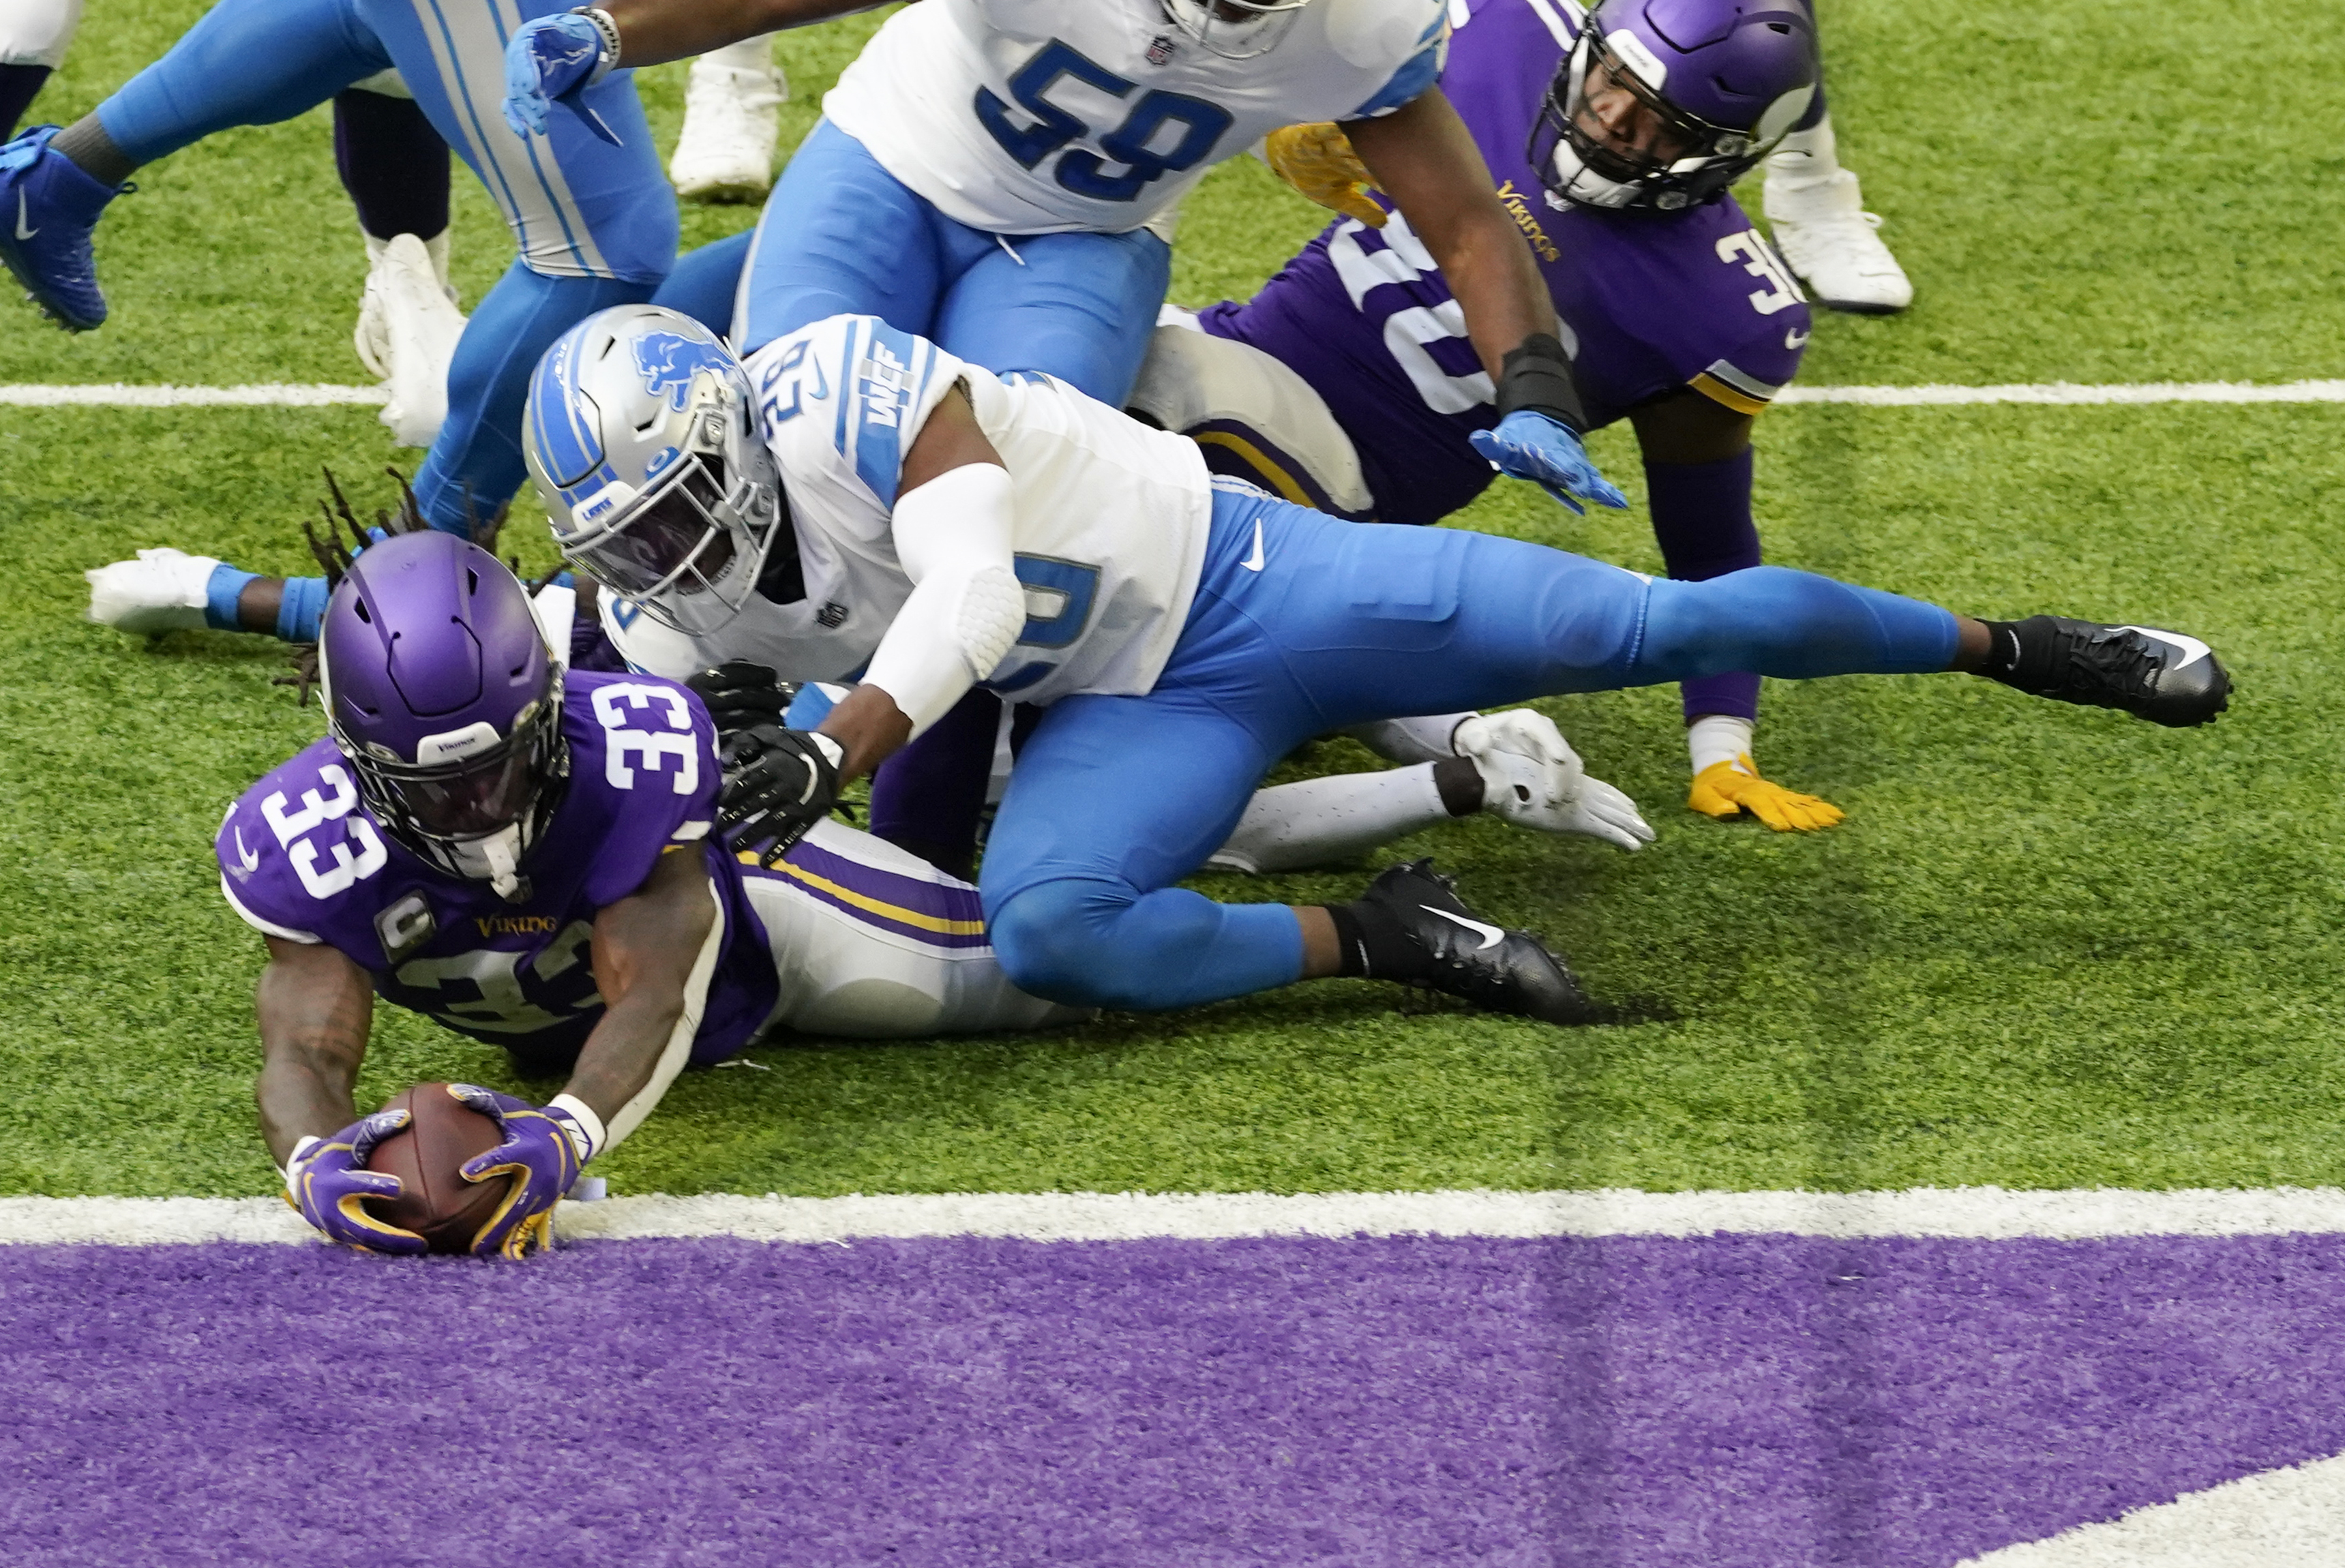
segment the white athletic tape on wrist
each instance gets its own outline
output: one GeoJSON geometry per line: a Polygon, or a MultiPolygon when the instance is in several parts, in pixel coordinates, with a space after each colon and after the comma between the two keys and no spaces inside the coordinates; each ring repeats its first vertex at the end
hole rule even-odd
{"type": "Polygon", "coordinates": [[[289,1193],[293,1191],[294,1171],[300,1165],[305,1155],[324,1140],[317,1135],[306,1135],[298,1140],[279,1174],[289,1193]]]}
{"type": "Polygon", "coordinates": [[[584,1101],[570,1094],[564,1092],[550,1102],[547,1108],[563,1110],[576,1123],[575,1129],[564,1128],[574,1132],[574,1146],[579,1137],[584,1138],[586,1147],[578,1150],[578,1158],[582,1167],[608,1142],[605,1128],[599,1115],[584,1101]]]}
{"type": "Polygon", "coordinates": [[[1755,728],[1751,721],[1734,716],[1712,714],[1697,718],[1688,728],[1688,745],[1691,771],[1697,776],[1719,762],[1730,762],[1751,752],[1755,728]]]}

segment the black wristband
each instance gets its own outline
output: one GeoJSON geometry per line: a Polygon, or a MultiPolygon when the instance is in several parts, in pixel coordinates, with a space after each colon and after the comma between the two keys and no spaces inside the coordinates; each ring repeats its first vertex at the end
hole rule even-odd
{"type": "Polygon", "coordinates": [[[1529,410],[1545,414],[1569,427],[1576,433],[1584,433],[1587,422],[1568,358],[1560,343],[1552,334],[1534,333],[1503,357],[1496,402],[1500,420],[1516,411],[1529,410]]]}

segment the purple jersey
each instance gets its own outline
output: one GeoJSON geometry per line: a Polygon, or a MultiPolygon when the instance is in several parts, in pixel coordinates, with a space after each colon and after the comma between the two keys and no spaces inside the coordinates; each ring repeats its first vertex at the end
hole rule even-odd
{"type": "Polygon", "coordinates": [[[744,896],[739,866],[713,834],[719,779],[713,726],[698,696],[659,678],[574,673],[563,675],[563,729],[570,773],[563,803],[522,864],[530,896],[509,904],[488,886],[428,866],[385,834],[360,801],[353,773],[330,738],[319,741],[266,776],[232,806],[215,840],[224,894],[245,920],[271,936],[331,946],[371,974],[380,996],[461,1032],[507,1047],[531,1063],[554,1067],[575,1053],[602,1015],[590,945],[597,912],[635,892],[668,851],[702,856],[722,903],[726,934],[690,1059],[710,1063],[741,1048],[775,1008],[778,983],[764,932],[744,896]]]}
{"type": "MultiPolygon", "coordinates": [[[[1811,328],[1808,309],[1792,276],[1731,197],[1684,212],[1606,211],[1563,204],[1548,196],[1526,154],[1546,90],[1574,37],[1575,8],[1546,0],[1467,0],[1468,20],[1457,27],[1443,85],[1498,182],[1497,192],[1533,249],[1557,309],[1591,425],[1609,424],[1636,406],[1689,384],[1740,412],[1757,413],[1794,376],[1811,328]]],[[[1316,390],[1352,439],[1382,521],[1428,524],[1471,501],[1493,475],[1466,437],[1495,423],[1492,384],[1466,334],[1463,313],[1421,243],[1396,214],[1382,231],[1345,217],[1318,237],[1247,304],[1221,303],[1200,313],[1205,331],[1254,345],[1293,368],[1316,390]]]]}

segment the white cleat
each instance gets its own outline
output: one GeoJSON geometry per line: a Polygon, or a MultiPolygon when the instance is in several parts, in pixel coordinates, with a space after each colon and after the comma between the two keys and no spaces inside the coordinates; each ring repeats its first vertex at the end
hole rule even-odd
{"type": "MultiPolygon", "coordinates": [[[[366,302],[379,305],[381,331],[370,367],[384,379],[389,400],[380,417],[401,446],[430,447],[446,417],[448,369],[466,322],[439,277],[424,241],[412,235],[401,235],[385,243],[368,281],[366,302]]],[[[367,312],[362,305],[359,342],[362,359],[367,358],[367,312]]]]}
{"type": "Polygon", "coordinates": [[[712,203],[763,201],[773,184],[773,153],[778,128],[778,107],[787,99],[787,83],[780,68],[772,63],[770,37],[761,35],[699,57],[692,65],[687,82],[685,119],[668,172],[681,197],[712,203]]]}
{"type": "Polygon", "coordinates": [[[1629,796],[1613,786],[1587,775],[1582,763],[1551,720],[1533,710],[1518,709],[1487,715],[1475,714],[1457,725],[1452,741],[1457,754],[1472,761],[1484,784],[1486,810],[1514,824],[1544,832],[1591,835],[1632,852],[1656,837],[1629,796]]]}
{"type": "Polygon", "coordinates": [[[206,556],[191,556],[173,547],[138,550],[136,560],[119,561],[83,573],[91,587],[87,620],[133,634],[149,634],[205,628],[208,584],[219,560],[206,556]]]}
{"type": "MultiPolygon", "coordinates": [[[[370,265],[353,334],[353,348],[367,370],[381,380],[390,377],[390,350],[383,282],[378,272],[391,242],[360,230],[370,265]]],[[[423,241],[438,282],[452,307],[457,304],[458,295],[450,278],[450,229],[423,241]]]]}
{"type": "Polygon", "coordinates": [[[1819,303],[1834,309],[1864,314],[1889,314],[1909,307],[1914,292],[1911,281],[1876,232],[1883,219],[1863,210],[1857,176],[1842,168],[1822,180],[1796,181],[1771,175],[1764,185],[1763,206],[1773,244],[1819,303]]]}

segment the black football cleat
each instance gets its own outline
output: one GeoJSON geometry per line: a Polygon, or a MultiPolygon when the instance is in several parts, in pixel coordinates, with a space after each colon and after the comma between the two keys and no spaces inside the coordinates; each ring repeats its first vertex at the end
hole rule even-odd
{"type": "Polygon", "coordinates": [[[2030,694],[2066,703],[2120,710],[2168,727],[2189,727],[2208,723],[2227,708],[2230,688],[2228,674],[2206,642],[2181,633],[2135,625],[2107,625],[2043,614],[2014,624],[2020,645],[2015,670],[1995,678],[2030,694]]]}
{"type": "Polygon", "coordinates": [[[1421,951],[1423,961],[1407,981],[1457,996],[1487,1011],[1536,1018],[1559,1027],[1599,1022],[1602,1011],[1590,1003],[1564,962],[1528,932],[1508,931],[1481,919],[1455,895],[1453,878],[1432,871],[1429,858],[1386,869],[1361,895],[1359,903],[1375,906],[1389,916],[1421,951]]]}

